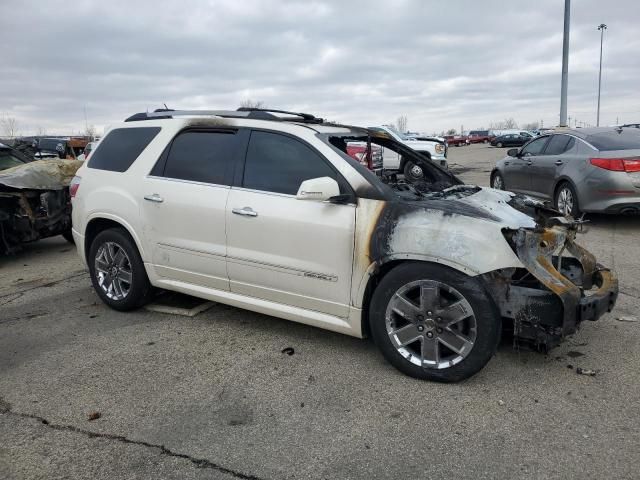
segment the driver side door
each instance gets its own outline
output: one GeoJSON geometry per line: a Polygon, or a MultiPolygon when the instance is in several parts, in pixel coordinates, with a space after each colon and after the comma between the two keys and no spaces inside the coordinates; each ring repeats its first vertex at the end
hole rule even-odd
{"type": "Polygon", "coordinates": [[[231,292],[340,317],[348,317],[349,309],[355,230],[355,194],[351,203],[335,204],[327,201],[299,200],[295,197],[303,180],[321,177],[331,177],[339,183],[341,193],[352,193],[347,183],[327,160],[312,147],[296,138],[277,132],[252,130],[242,172],[238,173],[229,194],[226,211],[227,251],[227,266],[231,292]]]}
{"type": "Polygon", "coordinates": [[[538,156],[541,155],[548,140],[548,137],[542,137],[531,141],[521,148],[517,157],[513,158],[514,168],[514,182],[519,185],[518,191],[528,194],[535,195],[534,186],[534,181],[532,176],[534,173],[534,165],[538,156]]]}

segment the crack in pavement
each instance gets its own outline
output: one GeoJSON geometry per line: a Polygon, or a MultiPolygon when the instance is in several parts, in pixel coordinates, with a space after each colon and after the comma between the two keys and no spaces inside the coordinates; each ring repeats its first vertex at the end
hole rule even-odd
{"type": "Polygon", "coordinates": [[[0,415],[5,414],[11,415],[23,418],[36,420],[47,427],[55,430],[72,432],[84,435],[90,438],[101,438],[116,441],[121,443],[137,445],[160,450],[160,454],[187,460],[194,464],[198,468],[203,468],[215,470],[244,480],[263,480],[262,478],[227,468],[205,459],[196,458],[189,455],[172,451],[163,445],[155,444],[143,441],[132,440],[124,436],[106,433],[95,432],[70,425],[65,425],[53,424],[43,417],[36,415],[12,411],[10,403],[0,400],[0,415]]]}

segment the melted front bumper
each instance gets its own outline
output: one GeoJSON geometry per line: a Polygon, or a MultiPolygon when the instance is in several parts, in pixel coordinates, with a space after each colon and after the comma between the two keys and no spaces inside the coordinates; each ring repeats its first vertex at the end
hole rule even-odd
{"type": "Polygon", "coordinates": [[[520,260],[529,273],[527,281],[514,281],[507,272],[496,272],[489,278],[495,298],[503,317],[514,319],[514,338],[531,343],[540,350],[547,350],[559,344],[565,336],[576,332],[581,322],[585,320],[595,321],[614,308],[618,293],[618,280],[613,272],[597,263],[593,255],[575,242],[575,230],[561,225],[537,230],[521,229],[513,234],[511,241],[520,260]],[[572,255],[565,257],[565,251],[572,255]]]}

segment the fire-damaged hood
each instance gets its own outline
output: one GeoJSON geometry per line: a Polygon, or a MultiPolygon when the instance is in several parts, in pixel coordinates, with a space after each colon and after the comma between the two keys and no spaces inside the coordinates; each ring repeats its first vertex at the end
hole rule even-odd
{"type": "Polygon", "coordinates": [[[505,238],[505,231],[522,229],[535,229],[539,222],[533,216],[542,205],[536,202],[509,192],[467,185],[458,185],[438,191],[421,192],[419,185],[396,184],[391,187],[397,192],[398,201],[387,202],[379,218],[370,249],[373,258],[381,259],[402,258],[417,258],[444,263],[472,274],[480,274],[503,268],[518,267],[522,265],[513,249],[505,238]]]}
{"type": "Polygon", "coordinates": [[[0,172],[0,187],[3,186],[18,189],[43,190],[60,190],[68,186],[71,180],[83,162],[75,160],[50,159],[37,161],[7,169],[0,172]]]}
{"type": "Polygon", "coordinates": [[[500,224],[501,228],[517,229],[521,227],[532,228],[536,227],[536,208],[544,208],[542,203],[524,196],[505,191],[469,185],[457,185],[437,191],[425,192],[417,185],[393,185],[401,200],[407,207],[422,210],[441,210],[444,216],[460,215],[484,220],[500,224]]]}

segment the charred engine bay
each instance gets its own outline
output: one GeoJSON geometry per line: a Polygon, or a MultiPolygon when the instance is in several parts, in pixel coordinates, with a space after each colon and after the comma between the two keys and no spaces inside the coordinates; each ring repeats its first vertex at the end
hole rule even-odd
{"type": "Polygon", "coordinates": [[[68,189],[44,191],[40,190],[23,190],[0,187],[0,254],[14,253],[19,250],[20,244],[68,232],[71,227],[71,207],[68,189]]]}

